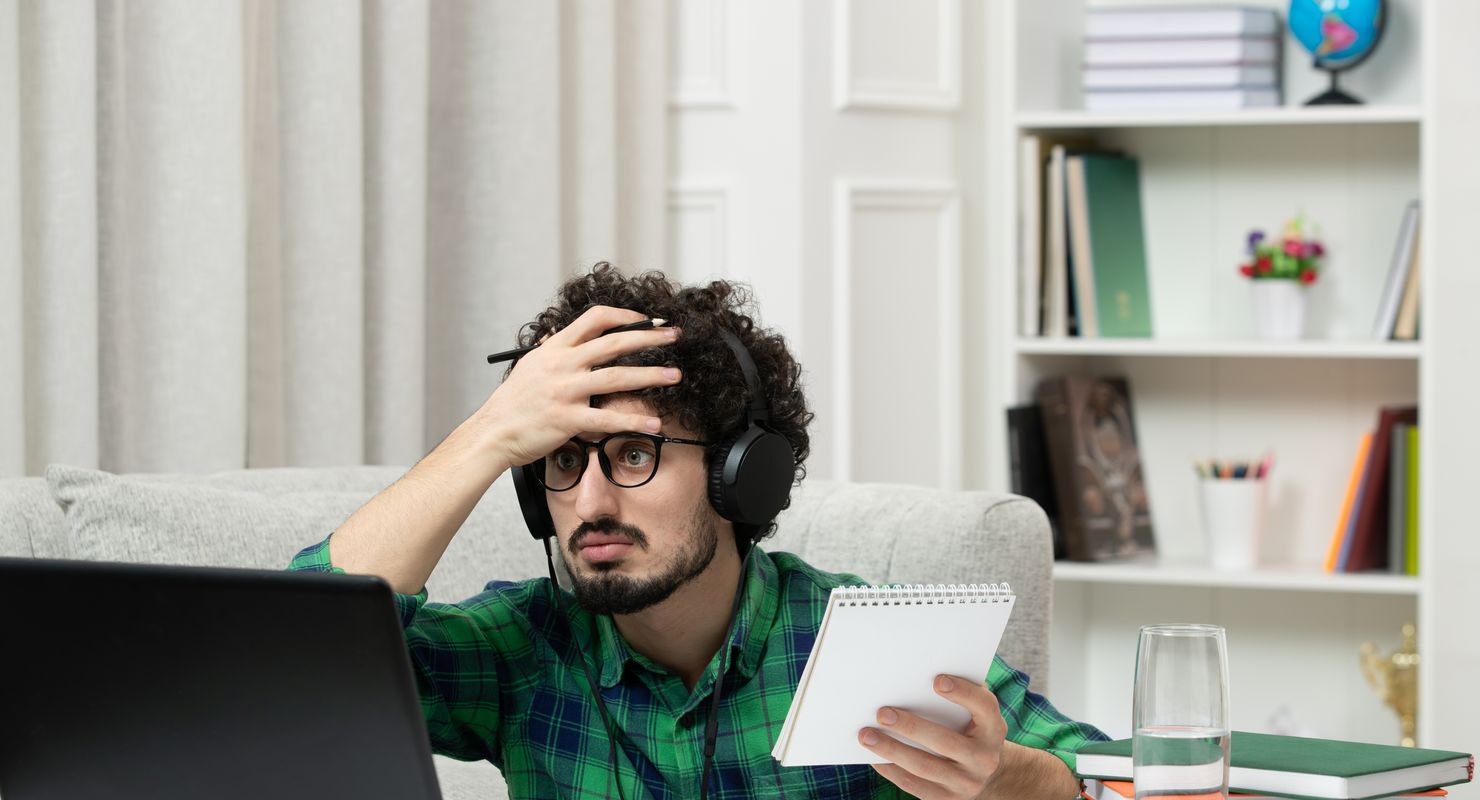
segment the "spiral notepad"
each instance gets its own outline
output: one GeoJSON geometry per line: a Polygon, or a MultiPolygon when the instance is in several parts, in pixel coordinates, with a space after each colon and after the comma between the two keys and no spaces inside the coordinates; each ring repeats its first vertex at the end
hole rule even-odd
{"type": "Polygon", "coordinates": [[[865,727],[877,727],[876,710],[885,705],[908,710],[957,730],[965,729],[970,714],[962,707],[939,696],[932,687],[935,676],[947,673],[984,681],[1016,599],[1010,587],[1004,584],[850,587],[833,589],[816,639],[772,755],[784,766],[883,763],[882,759],[858,743],[858,732],[865,727]]]}

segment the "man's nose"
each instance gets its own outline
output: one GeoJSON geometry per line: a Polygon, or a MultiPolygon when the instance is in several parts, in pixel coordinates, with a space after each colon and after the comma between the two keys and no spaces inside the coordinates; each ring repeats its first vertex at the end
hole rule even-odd
{"type": "Polygon", "coordinates": [[[616,487],[608,481],[601,467],[597,453],[592,452],[578,483],[573,490],[576,494],[576,513],[583,521],[591,522],[602,517],[616,516],[616,487]]]}

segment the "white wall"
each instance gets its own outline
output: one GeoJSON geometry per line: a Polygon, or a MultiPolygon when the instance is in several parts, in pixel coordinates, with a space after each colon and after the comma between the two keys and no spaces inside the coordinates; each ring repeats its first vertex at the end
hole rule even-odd
{"type": "Polygon", "coordinates": [[[813,477],[955,486],[973,482],[966,474],[965,442],[979,439],[963,421],[966,363],[980,364],[980,354],[962,353],[963,277],[980,240],[963,229],[976,196],[980,137],[968,133],[978,91],[963,68],[963,14],[976,12],[957,1],[870,0],[796,3],[789,0],[670,0],[673,62],[668,268],[687,281],[715,274],[753,282],[765,322],[782,330],[799,351],[816,413],[810,473],[813,477]]]}

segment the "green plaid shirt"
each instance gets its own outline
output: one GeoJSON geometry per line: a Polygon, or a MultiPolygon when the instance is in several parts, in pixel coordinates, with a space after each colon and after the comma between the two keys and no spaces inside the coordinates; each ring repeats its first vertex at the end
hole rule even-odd
{"type": "MultiPolygon", "coordinates": [[[[456,604],[428,603],[426,593],[396,596],[434,752],[464,760],[489,760],[503,772],[512,798],[697,798],[710,696],[719,668],[718,652],[692,691],[674,674],[628,647],[609,616],[587,614],[568,595],[558,609],[552,606],[548,578],[516,582],[494,581],[476,596],[456,604]],[[588,657],[617,730],[617,772],[611,770],[609,736],[588,688],[580,659],[588,657]]],[[[822,619],[832,587],[864,584],[856,576],[822,573],[789,553],[766,553],[757,548],[749,562],[738,618],[730,639],[731,663],[724,680],[711,798],[894,798],[906,795],[866,765],[785,768],[770,756],[822,619]]],[[[1028,677],[994,658],[986,681],[998,698],[1011,741],[1052,752],[1074,768],[1073,751],[1086,742],[1105,738],[1096,728],[1064,718],[1046,699],[1028,690],[1028,677]]],[[[289,569],[332,572],[327,539],[298,553],[289,569]]]]}

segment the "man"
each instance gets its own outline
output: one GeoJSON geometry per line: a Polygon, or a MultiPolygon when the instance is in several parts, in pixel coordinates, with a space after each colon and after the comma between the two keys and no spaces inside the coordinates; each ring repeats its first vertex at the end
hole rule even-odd
{"type": "Polygon", "coordinates": [[[514,797],[700,797],[710,696],[725,664],[709,792],[712,796],[994,798],[1069,800],[1079,789],[1065,760],[1082,742],[1103,737],[1095,728],[1069,721],[1027,688],[1027,677],[994,659],[986,686],[958,676],[940,676],[933,688],[972,713],[966,731],[950,730],[897,709],[878,709],[878,727],[859,731],[859,741],[890,764],[783,768],[770,755],[833,586],[862,583],[855,577],[822,573],[790,555],[750,547],[775,527],[739,525],[721,518],[707,499],[707,466],[716,442],[744,427],[750,397],[738,362],[719,330],[734,333],[757,367],[770,409],[769,426],[792,446],[795,478],[803,477],[810,419],[797,365],[780,336],[753,326],[744,292],[724,281],[680,290],[656,272],[629,278],[604,264],[562,286],[556,302],[525,329],[520,343],[540,345],[521,358],[486,403],[404,476],[362,507],[325,541],[298,554],[292,568],[381,575],[392,585],[404,625],[434,750],[462,760],[488,759],[501,769],[514,797]],[[561,557],[572,580],[575,601],[554,602],[548,579],[494,583],[474,598],[455,604],[427,603],[423,586],[451,539],[490,484],[507,470],[542,458],[565,479],[542,478],[561,557]],[[650,318],[668,319],[670,326],[602,335],[606,330],[650,318]],[[880,734],[894,730],[932,753],[880,734]],[[599,702],[587,680],[599,683],[599,702]]]}

